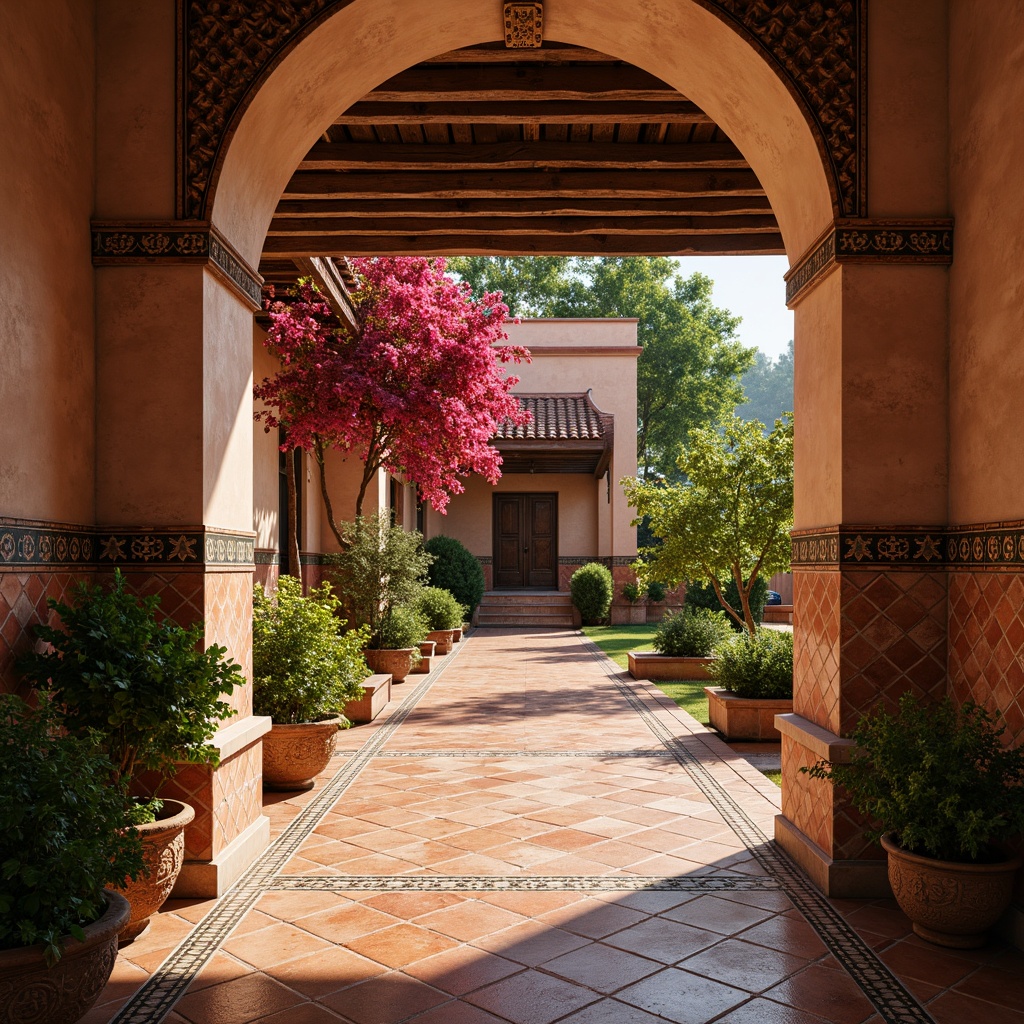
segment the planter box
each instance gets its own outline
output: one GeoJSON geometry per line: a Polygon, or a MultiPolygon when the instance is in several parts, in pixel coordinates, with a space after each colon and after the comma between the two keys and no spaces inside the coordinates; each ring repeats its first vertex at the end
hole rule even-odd
{"type": "Polygon", "coordinates": [[[767,623],[782,624],[793,624],[793,605],[781,604],[783,605],[765,605],[763,613],[763,622],[767,623]]]}
{"type": "Polygon", "coordinates": [[[447,655],[452,651],[454,630],[438,630],[427,633],[427,639],[436,643],[435,653],[438,655],[447,655]]]}
{"type": "Polygon", "coordinates": [[[343,714],[354,723],[366,723],[372,721],[383,709],[391,699],[391,683],[392,679],[390,674],[373,674],[363,682],[364,696],[359,700],[346,702],[343,714]]]}
{"type": "Polygon", "coordinates": [[[709,715],[711,726],[718,731],[728,740],[781,741],[781,736],[774,723],[775,715],[792,713],[793,699],[751,699],[738,697],[731,691],[717,687],[705,687],[704,691],[709,700],[709,715]]]}
{"type": "Polygon", "coordinates": [[[436,645],[434,641],[422,641],[419,646],[421,658],[418,664],[414,666],[411,670],[413,674],[425,674],[430,672],[431,668],[431,659],[434,657],[436,645]]]}
{"type": "Polygon", "coordinates": [[[704,680],[712,678],[707,674],[707,666],[714,660],[709,658],[675,657],[658,653],[631,651],[628,655],[628,665],[630,673],[635,679],[660,680],[704,680]]]}

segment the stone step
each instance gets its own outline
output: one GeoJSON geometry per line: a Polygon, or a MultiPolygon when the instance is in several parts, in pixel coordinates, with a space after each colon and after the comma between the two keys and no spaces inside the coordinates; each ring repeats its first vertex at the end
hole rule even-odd
{"type": "Polygon", "coordinates": [[[548,617],[526,614],[518,615],[509,614],[504,616],[480,617],[477,623],[479,627],[531,626],[557,628],[573,628],[574,624],[570,616],[552,616],[548,617]]]}
{"type": "Polygon", "coordinates": [[[551,591],[492,591],[485,594],[479,607],[477,621],[480,626],[531,626],[561,628],[572,628],[574,624],[571,599],[568,593],[551,591]]]}

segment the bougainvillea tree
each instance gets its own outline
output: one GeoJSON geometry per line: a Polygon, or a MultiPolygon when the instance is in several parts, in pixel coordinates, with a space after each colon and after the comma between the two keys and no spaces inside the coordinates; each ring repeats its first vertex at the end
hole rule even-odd
{"type": "Polygon", "coordinates": [[[334,517],[324,473],[326,452],[331,449],[360,458],[364,466],[354,514],[360,517],[367,488],[379,469],[403,475],[436,510],[444,512],[451,495],[464,491],[461,480],[475,472],[494,484],[500,477],[501,457],[489,440],[502,420],[523,423],[529,418],[510,391],[519,379],[505,374],[501,364],[529,357],[523,347],[504,345],[507,308],[496,293],[474,299],[468,285],[457,283],[444,273],[444,260],[415,257],[378,257],[351,261],[359,286],[352,294],[360,327],[357,333],[343,327],[311,280],[301,279],[291,300],[268,303],[271,323],[265,345],[282,361],[281,371],[257,385],[253,392],[268,407],[256,414],[268,430],[285,426],[285,448],[310,451],[318,463],[324,504],[335,536],[343,547],[342,533],[334,517]]]}

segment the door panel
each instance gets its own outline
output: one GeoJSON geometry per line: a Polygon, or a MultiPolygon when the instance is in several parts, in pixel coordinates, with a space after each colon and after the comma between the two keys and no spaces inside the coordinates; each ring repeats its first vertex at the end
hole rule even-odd
{"type": "Polygon", "coordinates": [[[557,588],[557,494],[503,494],[494,496],[493,516],[494,532],[494,584],[496,588],[557,588]]]}

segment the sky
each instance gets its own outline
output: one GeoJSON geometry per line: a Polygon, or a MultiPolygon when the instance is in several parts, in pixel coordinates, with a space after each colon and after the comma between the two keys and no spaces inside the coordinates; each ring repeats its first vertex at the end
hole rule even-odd
{"type": "Polygon", "coordinates": [[[787,350],[788,344],[793,337],[794,314],[786,308],[784,275],[789,265],[786,256],[710,256],[710,257],[678,257],[681,273],[684,277],[699,271],[714,280],[713,301],[717,305],[743,318],[736,335],[745,345],[758,348],[774,359],[787,350]]]}

